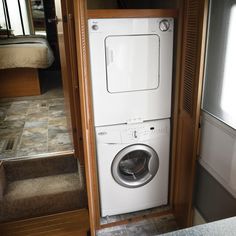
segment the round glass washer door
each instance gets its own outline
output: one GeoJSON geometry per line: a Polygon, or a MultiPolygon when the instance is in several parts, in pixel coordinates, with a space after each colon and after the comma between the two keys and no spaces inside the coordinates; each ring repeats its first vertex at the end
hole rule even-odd
{"type": "Polygon", "coordinates": [[[157,153],[150,147],[146,145],[142,144],[136,144],[127,147],[120,151],[116,156],[113,161],[111,169],[113,177],[118,184],[125,187],[132,188],[136,188],[144,185],[151,181],[156,174],[159,168],[159,159],[157,153]]]}

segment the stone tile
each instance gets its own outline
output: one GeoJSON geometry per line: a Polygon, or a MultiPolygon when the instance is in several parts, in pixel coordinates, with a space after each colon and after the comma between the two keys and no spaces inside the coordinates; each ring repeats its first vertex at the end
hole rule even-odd
{"type": "Polygon", "coordinates": [[[17,121],[5,121],[0,124],[0,137],[6,137],[14,135],[20,135],[22,133],[24,125],[24,121],[20,121],[16,120],[17,121]]]}
{"type": "Polygon", "coordinates": [[[27,121],[48,121],[48,113],[46,112],[35,112],[37,113],[28,114],[26,120],[27,121]]]}
{"type": "Polygon", "coordinates": [[[23,128],[22,130],[18,130],[6,129],[0,129],[0,139],[14,135],[21,135],[23,128]]]}
{"type": "Polygon", "coordinates": [[[23,131],[22,135],[22,139],[28,138],[34,140],[32,141],[36,141],[34,139],[40,140],[43,139],[47,140],[47,128],[39,127],[34,127],[32,128],[24,128],[23,131]]]}
{"type": "Polygon", "coordinates": [[[27,115],[30,116],[34,114],[39,113],[47,114],[48,110],[48,107],[30,107],[27,112],[27,115]]]}
{"type": "Polygon", "coordinates": [[[1,153],[3,146],[4,148],[5,141],[6,140],[1,138],[0,141],[0,151],[1,153]]]}
{"type": "Polygon", "coordinates": [[[17,152],[15,151],[13,152],[1,152],[0,155],[0,160],[3,159],[5,159],[15,157],[17,156],[17,152]]]}
{"type": "Polygon", "coordinates": [[[57,105],[52,104],[54,105],[49,105],[49,111],[63,111],[64,109],[64,104],[55,104],[57,105]]]}
{"type": "Polygon", "coordinates": [[[42,130],[39,129],[41,128],[32,128],[30,129],[24,130],[22,136],[19,147],[17,150],[17,155],[20,156],[26,156],[44,153],[47,152],[48,148],[47,139],[47,131],[46,129],[42,130]]]}
{"type": "Polygon", "coordinates": [[[18,135],[20,138],[19,142],[14,154],[18,156],[24,156],[40,154],[51,152],[56,152],[60,151],[73,150],[73,147],[68,132],[66,119],[64,109],[64,97],[49,96],[51,97],[43,96],[38,96],[36,97],[26,97],[25,100],[15,99],[1,101],[0,105],[0,157],[11,157],[10,153],[1,153],[1,150],[4,145],[4,139],[12,135],[18,135]]]}
{"type": "Polygon", "coordinates": [[[20,120],[24,121],[26,117],[26,114],[22,115],[18,114],[14,115],[9,115],[7,114],[6,118],[5,116],[5,121],[15,121],[20,120]]]}
{"type": "Polygon", "coordinates": [[[68,133],[56,133],[50,134],[49,132],[48,139],[48,151],[51,152],[65,151],[69,150],[73,150],[72,144],[68,133]]]}
{"type": "Polygon", "coordinates": [[[35,127],[44,128],[48,128],[48,122],[46,121],[26,121],[24,127],[25,128],[37,128],[35,127]]]}
{"type": "Polygon", "coordinates": [[[157,235],[157,231],[155,226],[153,222],[150,220],[145,220],[140,222],[129,224],[126,227],[129,236],[138,236],[136,235],[148,236],[157,235]]]}
{"type": "Polygon", "coordinates": [[[0,122],[4,120],[7,114],[7,110],[8,110],[10,106],[0,106],[0,122]]]}
{"type": "Polygon", "coordinates": [[[163,233],[161,234],[173,231],[178,229],[176,222],[173,216],[174,215],[167,215],[169,216],[165,216],[160,218],[154,218],[153,221],[154,224],[158,233],[163,233]]]}
{"type": "Polygon", "coordinates": [[[106,217],[107,221],[107,223],[111,223],[116,222],[121,220],[121,219],[120,215],[116,215],[112,216],[108,216],[106,217]]]}
{"type": "Polygon", "coordinates": [[[48,148],[47,139],[47,129],[45,128],[26,128],[25,130],[24,128],[22,135],[19,147],[17,151],[17,155],[21,156],[38,154],[41,153],[47,152],[48,148]]]}
{"type": "Polygon", "coordinates": [[[12,108],[9,108],[7,112],[7,116],[16,115],[26,115],[27,113],[28,108],[26,107],[20,108],[22,107],[14,107],[16,108],[10,107],[12,108]]]}
{"type": "Polygon", "coordinates": [[[1,102],[1,98],[0,101],[0,107],[6,107],[10,108],[10,107],[12,103],[13,102],[1,102]]]}
{"type": "Polygon", "coordinates": [[[30,154],[33,152],[33,153],[46,152],[47,152],[48,148],[47,147],[47,142],[43,141],[45,142],[41,141],[40,143],[35,144],[35,142],[30,142],[29,140],[25,139],[23,139],[20,144],[19,149],[18,147],[17,152],[21,151],[22,152],[30,154]]]}
{"type": "Polygon", "coordinates": [[[53,134],[53,132],[67,132],[68,130],[67,126],[67,122],[66,117],[56,118],[54,118],[50,117],[49,120],[48,124],[49,134],[53,134]]]}
{"type": "Polygon", "coordinates": [[[64,98],[54,98],[56,99],[52,99],[48,100],[48,102],[49,106],[58,105],[62,105],[62,103],[64,107],[64,98]]]}
{"type": "Polygon", "coordinates": [[[48,100],[44,99],[40,100],[34,100],[30,102],[30,104],[29,108],[44,108],[48,107],[48,100]]]}
{"type": "Polygon", "coordinates": [[[21,140],[19,149],[23,150],[25,153],[28,149],[31,152],[35,150],[37,153],[39,150],[43,151],[47,151],[47,129],[45,128],[40,128],[36,127],[38,128],[28,128],[24,129],[21,138],[21,140]]]}
{"type": "Polygon", "coordinates": [[[5,108],[5,109],[9,109],[11,107],[11,103],[0,103],[0,109],[5,108]]]}
{"type": "Polygon", "coordinates": [[[54,118],[65,117],[65,111],[63,110],[57,110],[59,111],[55,110],[49,110],[48,114],[50,118],[54,118]]]}
{"type": "Polygon", "coordinates": [[[13,101],[12,104],[13,105],[28,106],[29,106],[30,102],[31,101],[21,100],[19,101],[13,101]]]}
{"type": "Polygon", "coordinates": [[[99,236],[129,236],[129,235],[127,231],[125,226],[119,226],[115,227],[112,227],[105,229],[97,231],[96,235],[99,236]]]}
{"type": "Polygon", "coordinates": [[[28,156],[40,154],[47,153],[47,143],[41,143],[41,144],[36,146],[36,147],[32,145],[31,146],[23,147],[25,148],[21,147],[19,148],[16,153],[16,156],[20,157],[24,156],[28,156]]]}
{"type": "Polygon", "coordinates": [[[24,127],[25,121],[17,120],[15,121],[4,121],[2,124],[1,122],[0,129],[8,129],[13,130],[20,129],[24,127]]]}
{"type": "Polygon", "coordinates": [[[21,117],[19,116],[24,117],[26,116],[29,104],[27,103],[21,103],[13,102],[7,111],[6,119],[7,118],[9,120],[13,120],[15,116],[16,117],[21,117]]]}
{"type": "Polygon", "coordinates": [[[30,104],[30,101],[13,101],[11,105],[10,109],[15,108],[21,109],[28,108],[30,104]]]}

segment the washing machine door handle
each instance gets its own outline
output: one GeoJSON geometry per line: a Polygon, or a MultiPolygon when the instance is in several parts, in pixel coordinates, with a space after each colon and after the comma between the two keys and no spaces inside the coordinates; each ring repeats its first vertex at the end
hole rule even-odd
{"type": "Polygon", "coordinates": [[[151,155],[148,165],[149,172],[152,176],[156,176],[155,175],[157,172],[159,168],[159,159],[156,153],[155,152],[151,155]]]}

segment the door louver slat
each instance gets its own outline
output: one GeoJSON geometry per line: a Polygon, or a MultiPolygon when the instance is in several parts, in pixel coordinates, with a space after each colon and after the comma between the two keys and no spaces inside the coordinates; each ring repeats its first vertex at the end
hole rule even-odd
{"type": "Polygon", "coordinates": [[[184,110],[191,116],[193,111],[193,106],[194,84],[196,74],[197,58],[198,36],[199,28],[199,24],[198,20],[199,16],[199,2],[194,0],[189,0],[188,3],[186,15],[187,15],[186,20],[185,37],[186,41],[185,46],[185,60],[183,79],[184,79],[183,84],[183,101],[182,105],[184,110]]]}

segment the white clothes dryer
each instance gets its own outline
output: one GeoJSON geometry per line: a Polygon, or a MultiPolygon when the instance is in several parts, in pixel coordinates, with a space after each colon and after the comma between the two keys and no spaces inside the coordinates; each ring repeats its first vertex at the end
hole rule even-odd
{"type": "Polygon", "coordinates": [[[89,42],[91,71],[94,113],[95,126],[111,125],[115,124],[139,122],[143,121],[168,118],[170,117],[171,103],[172,73],[173,35],[174,26],[174,22],[173,18],[131,18],[127,19],[90,19],[88,23],[89,31],[89,42]]]}
{"type": "Polygon", "coordinates": [[[97,158],[99,182],[101,213],[102,216],[121,214],[155,207],[168,204],[168,198],[169,155],[170,129],[170,119],[147,122],[140,124],[120,125],[100,127],[96,127],[97,151],[97,158]]]}

